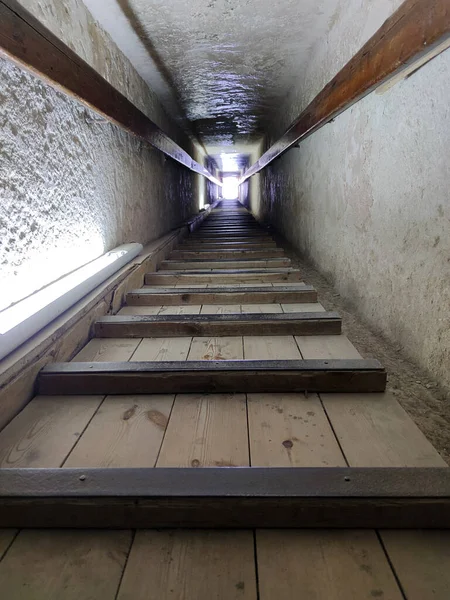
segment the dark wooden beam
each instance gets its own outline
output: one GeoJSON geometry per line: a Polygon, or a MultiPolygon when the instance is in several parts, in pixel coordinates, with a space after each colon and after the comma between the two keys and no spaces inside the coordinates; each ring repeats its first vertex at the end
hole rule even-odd
{"type": "Polygon", "coordinates": [[[55,87],[70,95],[111,121],[147,142],[165,154],[191,170],[202,175],[217,185],[222,185],[208,170],[197,162],[131,102],[33,16],[15,0],[0,0],[0,53],[5,55],[55,87]]]}
{"type": "Polygon", "coordinates": [[[237,270],[232,269],[220,271],[214,271],[210,270],[185,272],[181,271],[161,271],[154,273],[147,273],[145,276],[145,285],[152,285],[203,284],[215,283],[226,284],[234,283],[267,282],[302,282],[301,272],[297,270],[285,268],[278,271],[274,270],[249,269],[237,270]]]}
{"type": "Polygon", "coordinates": [[[283,528],[413,528],[450,528],[450,468],[272,468],[241,467],[237,468],[33,469],[0,469],[0,527],[29,528],[283,528]]]}
{"type": "Polygon", "coordinates": [[[450,0],[406,0],[361,49],[323,89],[292,124],[279,140],[274,143],[244,174],[240,181],[242,183],[266,167],[278,157],[335,118],[341,113],[381,85],[404,70],[409,69],[415,62],[423,59],[424,55],[432,53],[437,46],[445,47],[445,41],[450,38],[450,0]]]}
{"type": "Polygon", "coordinates": [[[94,333],[96,337],[118,338],[123,337],[171,337],[194,336],[229,336],[250,335],[254,336],[265,335],[332,335],[341,333],[341,319],[336,312],[313,312],[311,313],[275,313],[235,314],[169,315],[127,316],[118,315],[101,317],[94,325],[94,333]]]}
{"type": "Polygon", "coordinates": [[[39,393],[51,395],[140,394],[165,393],[304,392],[383,392],[386,385],[386,372],[377,360],[331,360],[287,360],[283,361],[261,360],[220,360],[157,362],[96,362],[90,363],[78,362],[50,364],[42,369],[38,378],[39,393]]]}
{"type": "Polygon", "coordinates": [[[269,259],[259,259],[249,260],[245,259],[203,260],[195,259],[186,261],[184,260],[163,260],[160,268],[164,270],[182,270],[186,271],[197,270],[200,268],[205,269],[209,268],[216,271],[235,269],[268,268],[289,267],[291,260],[286,257],[281,258],[269,259]]]}
{"type": "Polygon", "coordinates": [[[276,286],[250,287],[184,288],[166,288],[160,287],[135,289],[127,294],[126,299],[128,305],[139,306],[200,304],[245,304],[278,303],[295,303],[299,302],[308,303],[317,301],[317,292],[312,286],[300,285],[298,286],[276,286]]]}
{"type": "Polygon", "coordinates": [[[219,249],[215,250],[207,249],[192,250],[178,249],[171,252],[169,257],[172,259],[189,259],[193,258],[206,259],[233,259],[246,258],[250,259],[257,258],[275,258],[284,255],[284,250],[281,248],[269,248],[265,249],[219,249]]]}

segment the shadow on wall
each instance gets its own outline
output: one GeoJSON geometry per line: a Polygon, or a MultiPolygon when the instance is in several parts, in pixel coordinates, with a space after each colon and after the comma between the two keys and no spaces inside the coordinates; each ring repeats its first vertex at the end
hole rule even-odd
{"type": "Polygon", "coordinates": [[[177,103],[179,109],[184,118],[188,119],[183,109],[180,97],[171,74],[166,66],[147,33],[144,26],[131,5],[129,0],[117,0],[117,2],[133,30],[142,42],[160,74],[169,87],[177,103]]]}

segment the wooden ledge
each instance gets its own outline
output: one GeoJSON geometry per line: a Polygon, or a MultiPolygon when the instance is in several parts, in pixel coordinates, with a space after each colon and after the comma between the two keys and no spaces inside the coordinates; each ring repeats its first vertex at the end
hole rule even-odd
{"type": "Polygon", "coordinates": [[[306,303],[317,302],[317,292],[312,286],[300,285],[299,286],[255,287],[250,287],[184,288],[143,288],[134,290],[127,294],[127,305],[150,305],[221,304],[292,303],[301,302],[306,303]]]}
{"type": "Polygon", "coordinates": [[[39,394],[47,395],[145,394],[160,393],[206,393],[297,392],[383,392],[386,386],[386,372],[379,362],[373,359],[339,360],[221,360],[153,362],[84,362],[56,363],[46,366],[40,373],[38,381],[39,394]]]}
{"type": "Polygon", "coordinates": [[[95,322],[94,333],[96,337],[118,338],[123,337],[175,337],[195,335],[201,336],[272,335],[323,335],[340,334],[342,325],[340,315],[335,312],[305,312],[301,313],[268,313],[179,315],[113,316],[106,316],[95,322]]]}
{"type": "Polygon", "coordinates": [[[450,468],[272,468],[241,467],[237,468],[35,469],[0,469],[0,527],[141,528],[204,528],[334,528],[450,528],[450,468]]]}

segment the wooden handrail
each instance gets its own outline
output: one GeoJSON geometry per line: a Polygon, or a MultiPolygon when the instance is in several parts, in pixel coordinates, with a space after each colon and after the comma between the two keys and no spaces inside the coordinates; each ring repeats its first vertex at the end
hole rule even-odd
{"type": "Polygon", "coordinates": [[[378,87],[404,70],[408,70],[426,55],[435,55],[438,45],[443,51],[450,43],[450,0],[406,0],[362,48],[322,90],[285,132],[243,175],[239,182],[242,183],[266,167],[279,156],[322,127],[378,87]]]}
{"type": "Polygon", "coordinates": [[[53,34],[15,0],[0,0],[0,52],[59,89],[72,96],[111,121],[144,140],[165,154],[191,170],[202,175],[217,185],[223,185],[208,170],[197,162],[129,100],[108,82],[96,71],[53,34]]]}

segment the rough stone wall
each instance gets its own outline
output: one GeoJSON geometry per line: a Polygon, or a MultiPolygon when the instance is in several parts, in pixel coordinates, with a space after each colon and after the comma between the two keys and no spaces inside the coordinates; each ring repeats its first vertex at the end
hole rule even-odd
{"type": "MultiPolygon", "coordinates": [[[[2,294],[0,309],[118,245],[133,241],[145,243],[162,235],[198,210],[192,173],[67,96],[5,59],[0,59],[0,287],[2,294]]],[[[80,0],[48,1],[23,0],[22,4],[188,151],[193,152],[189,139],[167,116],[155,96],[116,47],[94,22],[80,0]]]]}
{"type": "MultiPolygon", "coordinates": [[[[265,172],[263,201],[264,213],[291,242],[332,280],[341,295],[353,302],[363,317],[414,360],[446,385],[450,385],[450,216],[448,153],[450,131],[450,50],[433,60],[410,77],[381,94],[373,93],[277,161],[265,172]]],[[[311,55],[307,77],[302,86],[294,89],[280,112],[280,120],[273,129],[272,138],[277,137],[398,6],[400,1],[343,0],[326,40],[322,40],[311,55]]]]}

